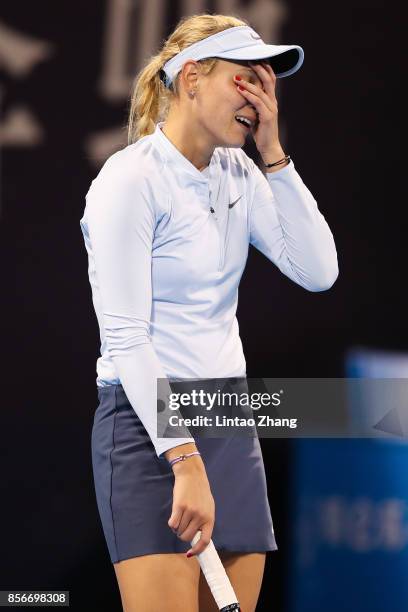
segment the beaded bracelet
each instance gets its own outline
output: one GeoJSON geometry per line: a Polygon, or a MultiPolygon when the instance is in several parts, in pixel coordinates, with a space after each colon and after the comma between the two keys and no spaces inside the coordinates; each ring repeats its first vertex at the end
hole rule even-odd
{"type": "Polygon", "coordinates": [[[270,164],[265,164],[264,162],[265,167],[269,168],[286,162],[286,161],[290,161],[290,159],[291,159],[289,155],[285,155],[285,157],[278,161],[270,164]]]}
{"type": "Polygon", "coordinates": [[[180,462],[178,461],[183,461],[187,458],[194,455],[200,455],[202,454],[198,451],[196,451],[186,454],[182,454],[179,456],[169,461],[170,466],[171,466],[175,463],[180,462]]]}

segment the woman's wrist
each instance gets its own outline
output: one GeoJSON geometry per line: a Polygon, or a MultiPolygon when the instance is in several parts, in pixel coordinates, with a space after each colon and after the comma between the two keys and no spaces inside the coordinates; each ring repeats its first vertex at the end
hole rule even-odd
{"type": "MultiPolygon", "coordinates": [[[[273,164],[285,158],[285,153],[281,147],[274,147],[276,148],[266,151],[260,152],[261,157],[264,165],[273,164]]],[[[289,160],[281,164],[265,169],[265,172],[275,172],[289,164],[289,160]]]]}
{"type": "Polygon", "coordinates": [[[200,455],[196,455],[189,457],[184,460],[176,462],[171,466],[174,474],[176,475],[201,473],[205,473],[205,469],[203,461],[200,455]]]}
{"type": "Polygon", "coordinates": [[[198,450],[195,443],[191,442],[192,443],[185,443],[169,449],[163,453],[166,459],[169,461],[173,459],[182,454],[187,453],[193,452],[198,450]]]}
{"type": "MultiPolygon", "coordinates": [[[[173,472],[176,474],[183,473],[198,469],[203,470],[204,466],[202,459],[200,455],[194,455],[176,462],[172,466],[173,472]]],[[[169,462],[181,455],[187,454],[198,451],[197,447],[195,443],[186,443],[172,448],[165,452],[164,455],[169,462]]]]}
{"type": "Polygon", "coordinates": [[[272,163],[280,159],[286,155],[280,143],[276,143],[267,149],[258,150],[259,153],[264,163],[272,163]]]}

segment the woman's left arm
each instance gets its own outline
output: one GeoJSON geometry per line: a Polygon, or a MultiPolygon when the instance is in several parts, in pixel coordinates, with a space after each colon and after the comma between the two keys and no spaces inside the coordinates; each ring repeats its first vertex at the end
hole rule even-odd
{"type": "Polygon", "coordinates": [[[250,243],[265,255],[289,278],[309,291],[324,291],[332,286],[338,275],[338,265],[336,248],[332,233],[313,196],[302,180],[291,159],[288,165],[276,172],[264,174],[253,162],[252,179],[254,183],[251,191],[252,195],[249,211],[250,243]]]}
{"type": "MultiPolygon", "coordinates": [[[[281,271],[295,282],[311,291],[321,291],[329,289],[335,281],[338,275],[337,253],[332,233],[314,198],[296,170],[292,159],[288,163],[271,168],[265,175],[251,160],[252,173],[251,198],[249,210],[250,242],[278,266],[281,271]]],[[[256,109],[257,121],[251,131],[257,148],[265,163],[273,163],[285,156],[278,137],[278,108],[275,92],[276,76],[268,63],[255,62],[251,63],[262,84],[262,88],[239,78],[238,92],[256,109]]]]}

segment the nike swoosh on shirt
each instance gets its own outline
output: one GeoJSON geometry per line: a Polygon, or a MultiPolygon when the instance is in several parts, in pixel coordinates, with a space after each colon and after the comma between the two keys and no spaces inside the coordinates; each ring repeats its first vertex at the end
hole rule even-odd
{"type": "Polygon", "coordinates": [[[242,195],[238,197],[237,200],[236,200],[233,202],[229,204],[229,208],[232,208],[239,200],[242,196],[242,195]]]}

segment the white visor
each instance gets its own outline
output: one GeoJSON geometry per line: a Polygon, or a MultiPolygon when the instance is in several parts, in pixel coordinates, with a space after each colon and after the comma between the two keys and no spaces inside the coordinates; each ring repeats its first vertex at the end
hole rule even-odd
{"type": "Polygon", "coordinates": [[[268,60],[276,76],[281,78],[292,74],[300,68],[304,59],[304,51],[299,45],[279,45],[265,44],[255,30],[247,25],[231,27],[201,40],[187,47],[166,62],[160,72],[161,78],[166,87],[170,87],[185,62],[191,59],[196,61],[212,57],[234,60],[268,60]]]}

